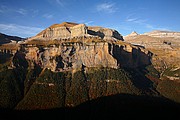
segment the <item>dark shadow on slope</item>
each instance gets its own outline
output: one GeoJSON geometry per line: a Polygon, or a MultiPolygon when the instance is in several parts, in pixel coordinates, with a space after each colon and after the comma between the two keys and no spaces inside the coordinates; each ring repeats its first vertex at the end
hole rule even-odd
{"type": "Polygon", "coordinates": [[[115,95],[106,97],[102,97],[98,99],[87,102],[80,105],[75,108],[73,108],[73,116],[69,117],[72,118],[72,119],[75,117],[79,118],[83,118],[81,116],[82,114],[90,118],[91,119],[106,119],[111,120],[109,119],[133,118],[133,119],[140,118],[144,119],[155,118],[169,118],[171,119],[176,118],[176,120],[179,116],[180,108],[180,104],[171,101],[165,98],[154,97],[146,96],[140,96],[125,94],[118,94],[120,95],[115,95]]]}
{"type": "Polygon", "coordinates": [[[1,119],[5,120],[10,119],[16,119],[20,120],[27,119],[25,120],[40,119],[52,119],[50,120],[59,119],[65,119],[63,120],[70,119],[96,120],[99,119],[103,120],[122,119],[153,119],[158,118],[162,119],[166,118],[173,119],[179,119],[180,117],[179,115],[180,111],[180,104],[169,100],[165,98],[156,97],[144,96],[139,96],[127,94],[120,94],[116,95],[104,97],[103,97],[83,103],[73,108],[63,108],[47,110],[20,111],[6,110],[1,110],[0,115],[1,119]]]}
{"type": "Polygon", "coordinates": [[[123,69],[130,74],[132,78],[131,77],[131,81],[132,81],[134,86],[135,86],[141,90],[142,90],[142,92],[149,94],[151,94],[152,91],[150,90],[153,90],[157,92],[158,93],[155,89],[154,86],[155,83],[153,81],[146,77],[146,74],[141,72],[140,69],[139,71],[137,67],[137,69],[125,68],[123,69]]]}
{"type": "Polygon", "coordinates": [[[128,48],[131,46],[124,45],[108,44],[109,53],[112,54],[113,57],[117,60],[119,67],[132,68],[142,67],[142,66],[144,67],[150,65],[151,65],[151,61],[152,53],[148,51],[144,52],[139,48],[134,48],[136,47],[128,48]]]}
{"type": "Polygon", "coordinates": [[[12,36],[1,33],[0,34],[0,45],[3,44],[10,43],[12,39],[13,40],[17,42],[23,40],[25,38],[21,38],[16,36],[12,36]]]}
{"type": "Polygon", "coordinates": [[[87,33],[94,36],[99,36],[102,40],[104,38],[105,34],[103,32],[99,31],[88,30],[87,33]]]}
{"type": "MultiPolygon", "coordinates": [[[[119,67],[122,68],[132,76],[132,81],[136,87],[146,92],[149,92],[149,88],[150,90],[151,88],[155,90],[153,87],[154,83],[155,82],[146,77],[146,75],[148,72],[152,72],[153,71],[149,71],[145,68],[148,66],[152,66],[151,60],[153,53],[152,53],[148,51],[144,51],[139,48],[135,47],[132,47],[132,50],[125,45],[124,46],[120,45],[121,46],[114,44],[109,44],[108,46],[109,52],[117,61],[119,67]],[[147,72],[142,72],[145,71],[147,72]]],[[[158,77],[157,78],[158,80],[158,77]]]]}
{"type": "Polygon", "coordinates": [[[12,56],[13,55],[9,53],[11,52],[7,50],[7,52],[0,52],[0,64],[4,64],[8,61],[9,61],[12,56]]]}

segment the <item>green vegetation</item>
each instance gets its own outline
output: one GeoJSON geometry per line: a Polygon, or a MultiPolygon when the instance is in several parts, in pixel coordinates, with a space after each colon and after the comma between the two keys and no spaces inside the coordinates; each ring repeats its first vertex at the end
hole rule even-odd
{"type": "Polygon", "coordinates": [[[0,73],[0,108],[14,108],[18,102],[22,99],[23,95],[22,90],[23,92],[23,77],[24,79],[23,70],[21,69],[15,69],[13,70],[5,70],[1,72],[0,73]]]}
{"type": "Polygon", "coordinates": [[[84,75],[81,71],[77,71],[79,72],[74,73],[71,81],[71,85],[68,91],[67,90],[66,102],[67,106],[74,106],[84,102],[88,100],[88,87],[86,79],[84,75]]]}
{"type": "Polygon", "coordinates": [[[62,107],[64,106],[65,94],[65,92],[66,94],[64,85],[65,77],[66,73],[60,73],[62,72],[56,73],[54,73],[49,70],[45,70],[35,81],[29,90],[26,95],[23,99],[16,107],[16,109],[42,109],[57,108],[62,107]]]}
{"type": "Polygon", "coordinates": [[[124,69],[102,68],[104,67],[98,68],[88,68],[83,71],[76,71],[75,73],[67,72],[53,72],[47,69],[43,70],[37,65],[34,66],[34,69],[26,68],[28,63],[21,62],[25,59],[17,57],[18,59],[14,58],[15,64],[17,66],[22,66],[12,70],[7,70],[0,73],[0,81],[1,85],[0,92],[2,93],[0,96],[2,98],[0,103],[2,107],[8,108],[25,109],[47,109],[64,107],[71,106],[76,106],[80,104],[89,100],[95,99],[100,97],[124,93],[138,95],[146,94],[149,92],[153,93],[150,95],[157,94],[151,91],[156,89],[153,86],[153,82],[146,78],[143,73],[138,70],[130,69],[124,69]]]}
{"type": "Polygon", "coordinates": [[[163,80],[161,81],[160,81],[157,87],[157,90],[164,96],[170,99],[175,101],[176,102],[180,103],[180,83],[172,80],[163,80]]]}
{"type": "Polygon", "coordinates": [[[95,97],[99,97],[104,96],[111,94],[125,93],[136,94],[141,94],[141,93],[134,85],[131,76],[130,77],[129,73],[122,69],[121,69],[104,68],[100,69],[95,69],[90,70],[90,73],[87,73],[87,79],[90,80],[92,87],[92,88],[96,88],[95,89],[91,89],[93,95],[93,93],[96,94],[91,96],[95,97]]]}
{"type": "Polygon", "coordinates": [[[132,77],[128,72],[122,69],[100,68],[89,68],[86,72],[80,71],[74,72],[76,73],[66,72],[59,72],[55,73],[50,71],[51,70],[42,70],[40,74],[36,71],[32,70],[29,71],[26,76],[25,89],[26,93],[22,101],[20,101],[18,105],[17,104],[16,109],[43,109],[56,108],[68,106],[75,106],[87,101],[93,99],[100,97],[122,93],[134,94],[138,95],[142,94],[142,91],[134,85],[132,77]],[[36,78],[35,79],[33,83],[27,87],[28,82],[26,82],[32,78],[32,80],[34,76],[36,78]],[[38,77],[36,74],[38,73],[38,77]]]}
{"type": "Polygon", "coordinates": [[[4,64],[0,64],[0,107],[3,108],[14,108],[17,103],[23,98],[24,85],[24,81],[26,73],[26,68],[27,66],[26,61],[23,57],[25,56],[20,56],[22,55],[18,53],[15,55],[16,56],[12,58],[10,54],[3,55],[2,60],[4,59],[5,63],[4,64]],[[13,61],[13,62],[16,67],[17,68],[11,69],[13,68],[9,69],[8,70],[8,66],[10,66],[12,59],[13,61]]]}
{"type": "Polygon", "coordinates": [[[39,75],[42,69],[38,66],[36,65],[35,64],[34,69],[30,69],[30,67],[27,71],[26,78],[24,81],[24,95],[27,93],[31,86],[39,75]]]}
{"type": "Polygon", "coordinates": [[[149,75],[153,77],[158,78],[160,77],[160,73],[152,66],[154,65],[149,65],[144,68],[147,70],[146,75],[149,75]]]}
{"type": "Polygon", "coordinates": [[[4,53],[0,52],[0,65],[2,65],[8,62],[8,60],[9,62],[12,57],[12,54],[8,53],[4,53]]]}
{"type": "Polygon", "coordinates": [[[173,68],[169,68],[165,70],[163,74],[164,75],[175,77],[180,77],[180,69],[177,69],[173,70],[173,68]]]}

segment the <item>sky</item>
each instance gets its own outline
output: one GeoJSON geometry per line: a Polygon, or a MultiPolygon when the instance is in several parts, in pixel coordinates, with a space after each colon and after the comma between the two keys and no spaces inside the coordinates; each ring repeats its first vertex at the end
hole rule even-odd
{"type": "Polygon", "coordinates": [[[0,32],[9,35],[24,37],[30,37],[34,36],[46,28],[54,24],[65,22],[85,23],[88,26],[99,26],[114,29],[124,36],[131,33],[132,31],[136,31],[137,33],[141,34],[155,30],[180,31],[180,0],[0,0],[0,32]]]}

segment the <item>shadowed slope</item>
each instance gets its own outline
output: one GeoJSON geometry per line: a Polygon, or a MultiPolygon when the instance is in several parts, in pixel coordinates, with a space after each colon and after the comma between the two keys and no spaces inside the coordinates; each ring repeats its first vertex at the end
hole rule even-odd
{"type": "Polygon", "coordinates": [[[56,119],[86,119],[90,120],[101,119],[105,119],[109,120],[116,119],[127,119],[131,118],[136,119],[146,119],[163,118],[178,119],[179,117],[180,108],[180,104],[175,103],[167,99],[158,97],[140,96],[125,94],[119,94],[117,95],[110,96],[106,97],[102,97],[88,102],[83,103],[76,107],[72,108],[65,108],[55,109],[45,110],[23,111],[17,111],[1,112],[3,116],[0,116],[6,119],[16,118],[19,119],[28,119],[26,120],[35,119],[43,119],[47,118],[56,119]]]}

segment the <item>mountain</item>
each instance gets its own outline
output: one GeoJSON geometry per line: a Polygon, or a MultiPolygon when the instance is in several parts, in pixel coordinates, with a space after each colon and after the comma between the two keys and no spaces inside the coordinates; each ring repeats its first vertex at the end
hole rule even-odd
{"type": "MultiPolygon", "coordinates": [[[[180,56],[179,52],[180,48],[180,43],[179,32],[161,31],[151,31],[153,32],[146,33],[139,35],[135,35],[134,37],[130,37],[132,36],[131,34],[124,37],[125,41],[132,44],[137,46],[141,46],[150,51],[157,57],[163,61],[164,61],[166,65],[164,66],[165,68],[170,67],[177,67],[177,69],[180,65],[180,56]]],[[[162,66],[161,68],[163,68],[162,66]]]]}
{"type": "MultiPolygon", "coordinates": [[[[151,106],[150,112],[155,114],[154,110],[161,115],[165,112],[179,110],[179,85],[178,80],[169,80],[167,76],[162,77],[161,72],[171,74],[172,69],[169,69],[169,73],[162,65],[163,62],[157,62],[161,57],[142,44],[138,45],[130,42],[132,40],[126,40],[118,31],[108,28],[96,26],[87,26],[84,24],[80,24],[69,22],[64,22],[60,24],[55,24],[47,28],[36,35],[22,42],[14,44],[5,44],[0,46],[0,108],[7,110],[11,110],[21,116],[21,112],[28,113],[36,109],[38,116],[42,109],[42,111],[56,110],[69,118],[73,114],[82,115],[83,112],[95,115],[97,113],[106,116],[110,109],[112,109],[119,114],[127,116],[127,113],[132,114],[134,110],[136,111],[143,112],[144,110],[148,113],[148,108],[151,106]],[[158,108],[163,106],[164,110],[158,108]],[[118,111],[120,108],[120,114],[118,111]]],[[[134,36],[133,40],[142,36],[149,39],[153,37],[145,35],[140,35],[134,32],[130,36],[134,36]]],[[[177,75],[172,77],[177,78],[179,69],[175,68],[173,73],[177,75]]],[[[89,115],[89,119],[94,116],[89,115]]],[[[177,116],[176,111],[173,115],[177,116]]]]}
{"type": "Polygon", "coordinates": [[[0,34],[0,45],[3,44],[13,42],[13,41],[16,42],[23,40],[23,38],[15,36],[11,36],[1,33],[0,34]]]}
{"type": "Polygon", "coordinates": [[[180,36],[179,38],[180,32],[162,31],[157,31],[159,30],[155,31],[154,31],[146,33],[140,35],[136,35],[133,37],[131,37],[131,34],[124,37],[124,40],[127,42],[137,46],[140,46],[150,51],[153,55],[151,60],[152,64],[157,71],[159,71],[160,75],[161,82],[159,82],[157,89],[158,89],[160,93],[167,97],[177,101],[179,101],[180,99],[179,97],[176,97],[172,94],[176,94],[180,95],[178,91],[179,91],[180,84],[180,36]],[[170,92],[174,91],[173,92],[173,93],[170,92]]]}
{"type": "Polygon", "coordinates": [[[144,49],[137,49],[139,48],[123,42],[123,37],[115,30],[110,29],[101,27],[86,26],[85,24],[79,24],[64,22],[64,23],[52,25],[35,36],[30,38],[22,45],[26,46],[26,59],[33,61],[37,64],[41,65],[42,68],[47,68],[53,71],[62,71],[78,69],[82,67],[82,65],[86,67],[95,67],[99,66],[104,67],[117,68],[120,66],[125,66],[134,67],[141,66],[145,64],[149,64],[148,58],[149,60],[148,52],[144,49]],[[42,46],[47,47],[42,49],[38,46],[42,46]],[[137,56],[140,58],[132,58],[132,56],[137,56]],[[120,55],[125,57],[120,58],[120,55]],[[138,51],[133,53],[132,51],[138,51]],[[146,58],[148,60],[142,60],[146,58]],[[144,54],[139,54],[142,52],[144,54]]]}
{"type": "Polygon", "coordinates": [[[70,39],[78,37],[94,37],[96,36],[101,38],[102,39],[112,39],[123,40],[123,37],[115,30],[110,29],[101,27],[93,26],[87,26],[84,24],[80,24],[69,22],[64,22],[60,24],[55,24],[49,27],[38,34],[34,37],[30,38],[32,39],[49,40],[57,40],[66,39],[70,39]]]}
{"type": "Polygon", "coordinates": [[[180,38],[180,32],[169,31],[164,31],[156,30],[149,32],[143,34],[146,35],[154,37],[161,37],[162,38],[167,37],[180,38]]]}
{"type": "Polygon", "coordinates": [[[126,36],[124,36],[124,39],[132,39],[138,36],[139,34],[136,32],[134,31],[132,32],[126,36]]]}

